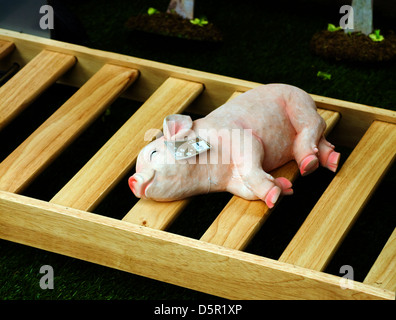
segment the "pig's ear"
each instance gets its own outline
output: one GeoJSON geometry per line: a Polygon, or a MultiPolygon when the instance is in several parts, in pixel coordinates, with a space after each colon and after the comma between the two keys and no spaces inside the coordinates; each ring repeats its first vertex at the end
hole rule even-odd
{"type": "Polygon", "coordinates": [[[192,128],[193,124],[191,117],[185,115],[176,114],[168,116],[164,119],[163,125],[163,129],[164,135],[165,140],[184,140],[188,135],[188,134],[192,128]]]}

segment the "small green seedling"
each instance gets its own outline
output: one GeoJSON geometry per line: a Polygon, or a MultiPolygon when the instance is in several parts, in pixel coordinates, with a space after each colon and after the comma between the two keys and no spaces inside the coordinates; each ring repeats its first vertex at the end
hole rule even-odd
{"type": "Polygon", "coordinates": [[[318,77],[324,80],[331,80],[331,74],[325,72],[319,71],[318,70],[317,77],[318,77]]]}
{"type": "Polygon", "coordinates": [[[379,42],[384,40],[384,35],[383,37],[380,33],[380,29],[378,29],[374,31],[374,33],[369,34],[369,36],[372,41],[379,42]]]}
{"type": "Polygon", "coordinates": [[[151,7],[150,7],[147,12],[149,14],[147,15],[152,15],[160,12],[156,9],[151,7]]]}
{"type": "Polygon", "coordinates": [[[192,20],[190,20],[190,23],[203,27],[203,26],[208,24],[208,20],[205,18],[196,18],[192,20]]]}
{"type": "Polygon", "coordinates": [[[340,26],[338,27],[337,28],[334,24],[330,24],[329,22],[327,30],[331,32],[337,31],[342,29],[341,28],[340,26]]]}

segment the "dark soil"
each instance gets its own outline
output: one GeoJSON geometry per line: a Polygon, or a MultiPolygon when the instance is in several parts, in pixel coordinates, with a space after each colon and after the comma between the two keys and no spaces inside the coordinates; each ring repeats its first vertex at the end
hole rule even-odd
{"type": "Polygon", "coordinates": [[[203,26],[195,25],[191,23],[189,19],[185,19],[176,14],[166,13],[156,13],[151,15],[143,14],[137,16],[133,16],[126,22],[126,27],[131,30],[147,32],[161,35],[186,39],[193,40],[213,42],[219,42],[223,40],[222,34],[219,29],[215,27],[213,23],[209,23],[203,26]]]}
{"type": "Polygon", "coordinates": [[[366,62],[382,62],[396,60],[396,37],[395,33],[391,31],[384,35],[384,40],[380,42],[376,42],[372,40],[367,36],[359,32],[347,34],[342,30],[332,32],[325,30],[316,33],[312,38],[310,45],[312,52],[320,56],[334,60],[341,61],[366,62]]]}

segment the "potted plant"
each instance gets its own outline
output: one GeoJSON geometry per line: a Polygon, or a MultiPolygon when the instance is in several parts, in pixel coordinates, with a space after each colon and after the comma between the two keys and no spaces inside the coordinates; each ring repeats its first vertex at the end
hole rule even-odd
{"type": "Polygon", "coordinates": [[[310,48],[313,53],[323,57],[339,61],[370,62],[380,62],[396,60],[396,34],[391,30],[382,35],[379,29],[373,30],[373,0],[353,0],[348,19],[353,19],[343,26],[337,26],[333,24],[328,24],[327,30],[322,30],[314,34],[310,43],[310,48]]]}
{"type": "Polygon", "coordinates": [[[207,20],[206,17],[194,18],[193,13],[194,5],[194,1],[171,0],[165,13],[155,8],[148,8],[146,13],[130,17],[125,26],[130,30],[170,37],[201,41],[214,42],[221,42],[223,38],[221,31],[212,23],[207,20]]]}

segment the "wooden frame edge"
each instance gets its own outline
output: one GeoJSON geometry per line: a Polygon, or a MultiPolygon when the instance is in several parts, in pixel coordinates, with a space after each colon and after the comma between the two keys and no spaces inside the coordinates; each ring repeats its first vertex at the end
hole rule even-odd
{"type": "Polygon", "coordinates": [[[357,282],[350,282],[347,289],[341,289],[342,278],[316,271],[310,270],[251,254],[218,246],[166,232],[138,226],[130,223],[50,203],[11,193],[0,191],[0,238],[28,245],[151,278],[230,299],[395,299],[394,293],[357,282]]]}

